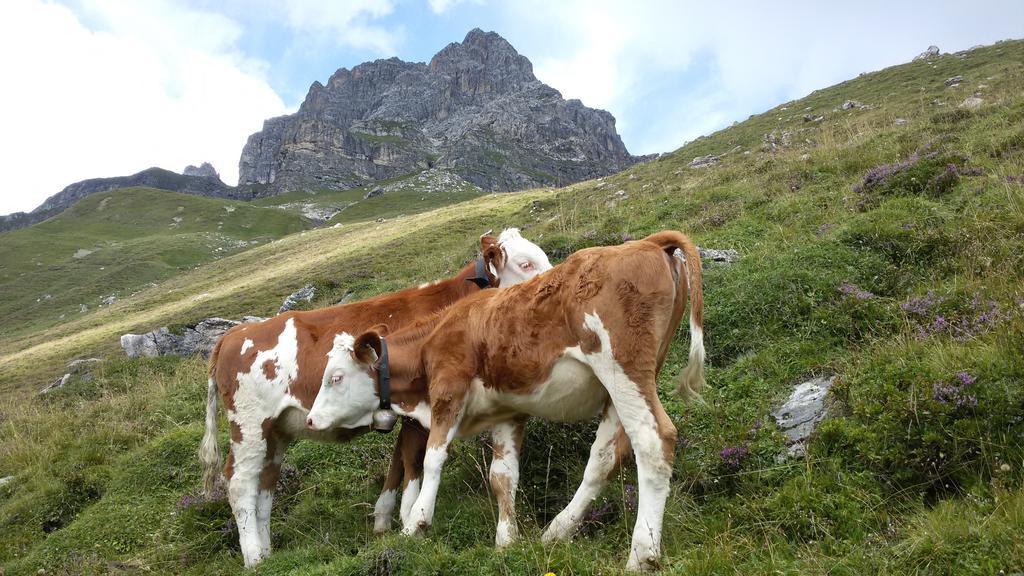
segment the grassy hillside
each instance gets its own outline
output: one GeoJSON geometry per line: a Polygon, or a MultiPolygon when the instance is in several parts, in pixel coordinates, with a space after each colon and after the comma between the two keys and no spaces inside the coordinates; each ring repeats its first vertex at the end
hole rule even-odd
{"type": "Polygon", "coordinates": [[[89,310],[100,307],[102,299],[111,296],[122,299],[151,285],[201,264],[304,229],[306,225],[300,217],[278,210],[254,207],[243,202],[202,197],[146,188],[130,188],[91,195],[58,216],[33,227],[0,235],[0,317],[5,327],[3,339],[7,339],[79,318],[89,310]]]}
{"type": "MultiPolygon", "coordinates": [[[[142,293],[58,326],[0,338],[0,476],[14,475],[0,490],[0,563],[6,572],[234,574],[242,568],[228,503],[198,499],[199,467],[194,454],[202,432],[204,365],[195,359],[118,360],[115,337],[125,331],[221,314],[269,313],[289,290],[312,280],[322,288],[318,306],[349,292],[361,297],[449,274],[471,257],[476,236],[490,228],[518,225],[558,260],[574,250],[676,227],[689,233],[703,246],[738,249],[739,262],[705,269],[708,387],[703,404],[685,405],[671,394],[671,379],[683,364],[688,338],[681,330],[660,380],[665,404],[681,434],[664,534],[664,573],[994,574],[1024,571],[1024,357],[1024,42],[1008,42],[966,53],[898,66],[815,92],[618,175],[555,190],[488,196],[425,213],[294,234],[179,274],[142,293]],[[784,444],[768,413],[801,380],[821,374],[836,375],[830,416],[809,444],[806,460],[779,460],[784,444]],[[69,358],[99,352],[111,353],[90,382],[76,381],[42,400],[31,394],[69,358]],[[723,155],[711,168],[690,168],[692,158],[723,155]],[[977,93],[983,103],[971,111],[957,105],[977,93]],[[964,82],[948,88],[944,81],[957,74],[964,82]],[[842,110],[848,99],[870,105],[842,110]]],[[[275,553],[255,574],[616,574],[624,564],[635,510],[635,471],[630,466],[608,487],[576,541],[544,549],[539,530],[567,502],[580,478],[595,424],[562,425],[533,422],[527,432],[519,501],[522,542],[501,553],[492,549],[496,511],[486,485],[484,440],[460,442],[448,462],[432,533],[425,540],[372,536],[371,512],[394,436],[369,436],[345,446],[299,442],[288,454],[272,522],[275,553]]]]}

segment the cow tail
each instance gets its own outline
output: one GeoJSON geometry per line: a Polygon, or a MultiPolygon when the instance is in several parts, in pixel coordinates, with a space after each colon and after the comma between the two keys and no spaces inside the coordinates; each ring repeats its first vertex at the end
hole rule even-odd
{"type": "Polygon", "coordinates": [[[218,440],[217,404],[218,398],[218,390],[215,369],[220,349],[219,341],[211,355],[208,382],[205,425],[205,432],[199,448],[198,454],[203,470],[203,490],[206,498],[213,498],[221,476],[221,458],[218,440]]]}
{"type": "Polygon", "coordinates": [[[646,238],[663,249],[677,249],[681,251],[685,260],[685,274],[680,274],[680,285],[684,279],[690,295],[690,314],[689,318],[690,336],[690,346],[688,364],[677,378],[677,393],[685,399],[698,399],[705,382],[704,374],[705,352],[703,336],[703,300],[701,259],[697,246],[684,234],[673,231],[663,231],[646,238]]]}

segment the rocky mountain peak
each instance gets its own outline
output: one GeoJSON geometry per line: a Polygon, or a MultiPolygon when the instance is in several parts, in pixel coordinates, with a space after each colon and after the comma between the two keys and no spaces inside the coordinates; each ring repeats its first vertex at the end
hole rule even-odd
{"type": "Polygon", "coordinates": [[[189,165],[185,167],[182,173],[185,176],[194,176],[219,179],[219,174],[209,162],[204,162],[199,166],[189,165]]]}
{"type": "Polygon", "coordinates": [[[638,160],[629,154],[617,133],[612,115],[562,98],[559,92],[535,79],[531,62],[497,33],[472,29],[461,42],[450,43],[425,64],[388,58],[337,70],[324,85],[315,81],[297,113],[267,120],[262,131],[250,136],[239,163],[240,184],[265,194],[314,189],[347,189],[435,167],[448,170],[486,190],[512,190],[545,185],[558,185],[620,171],[638,160]]]}

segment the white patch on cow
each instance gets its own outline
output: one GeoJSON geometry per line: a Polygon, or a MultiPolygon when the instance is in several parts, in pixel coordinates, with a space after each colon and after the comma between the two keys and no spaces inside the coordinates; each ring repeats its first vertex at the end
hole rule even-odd
{"type": "Polygon", "coordinates": [[[442,468],[447,456],[447,441],[443,446],[427,448],[424,458],[424,472],[422,488],[404,523],[403,534],[410,535],[421,535],[425,529],[431,525],[442,468]]]}
{"type": "Polygon", "coordinates": [[[260,538],[261,548],[261,555],[265,557],[269,555],[271,551],[270,522],[273,497],[273,490],[259,490],[257,497],[257,505],[256,510],[258,522],[258,533],[260,538]]]}
{"type": "Polygon", "coordinates": [[[567,539],[575,533],[593,500],[598,497],[606,484],[608,476],[617,464],[614,437],[620,426],[618,417],[613,406],[609,406],[599,425],[582,481],[572,500],[552,521],[541,537],[544,543],[567,539]]]}
{"type": "Polygon", "coordinates": [[[586,359],[606,389],[632,444],[637,461],[639,502],[630,555],[626,569],[636,571],[643,569],[660,557],[660,541],[665,502],[668,497],[671,468],[665,459],[655,417],[635,382],[631,381],[613,355],[610,335],[596,313],[585,315],[584,327],[597,335],[601,343],[600,350],[586,355],[586,359]]]}
{"type": "Polygon", "coordinates": [[[492,432],[492,439],[495,451],[501,453],[501,458],[494,458],[491,463],[490,472],[492,483],[492,488],[496,491],[506,489],[508,493],[503,496],[509,500],[510,514],[506,516],[499,507],[499,520],[496,527],[495,544],[497,548],[503,548],[513,543],[517,536],[517,529],[514,505],[519,477],[519,463],[515,440],[516,430],[516,424],[506,423],[493,427],[492,432]],[[501,480],[505,480],[503,487],[501,480]]]}
{"type": "Polygon", "coordinates": [[[335,427],[356,428],[370,425],[372,418],[372,412],[379,404],[374,379],[353,356],[354,337],[350,333],[343,332],[335,336],[333,346],[327,355],[328,359],[320,389],[307,416],[314,430],[324,430],[335,427]]]}
{"type": "Polygon", "coordinates": [[[250,339],[246,338],[244,341],[242,346],[240,350],[240,354],[244,355],[246,352],[254,346],[254,342],[250,339]]]}
{"type": "Polygon", "coordinates": [[[420,423],[424,428],[429,429],[431,420],[431,412],[429,404],[425,401],[421,401],[411,410],[404,410],[397,404],[392,406],[395,412],[399,414],[413,419],[420,423]]]}
{"type": "Polygon", "coordinates": [[[531,394],[521,394],[498,391],[484,385],[480,379],[474,379],[471,383],[465,411],[466,417],[460,428],[460,435],[464,437],[473,435],[500,422],[505,422],[516,415],[525,414],[555,421],[577,421],[591,418],[603,407],[607,399],[607,393],[586,361],[580,347],[568,347],[555,363],[547,380],[535,387],[531,394]]]}
{"type": "Polygon", "coordinates": [[[380,495],[375,505],[374,512],[375,519],[374,528],[374,533],[381,534],[390,530],[394,510],[397,498],[397,490],[384,490],[380,495]]]}
{"type": "MultiPolygon", "coordinates": [[[[267,443],[262,432],[262,422],[268,418],[276,417],[288,408],[301,407],[299,400],[289,394],[288,387],[298,374],[298,339],[294,319],[288,318],[274,348],[258,352],[248,372],[236,373],[238,387],[234,395],[234,410],[227,410],[228,419],[238,427],[241,433],[240,442],[232,441],[233,472],[228,491],[229,499],[239,529],[240,545],[246,566],[254,566],[270,551],[264,544],[264,532],[260,518],[259,477],[266,463],[267,443]],[[274,365],[274,375],[269,379],[262,366],[269,361],[274,365]]],[[[268,499],[265,513],[269,522],[270,504],[268,499]]]]}
{"type": "Polygon", "coordinates": [[[405,525],[413,505],[418,497],[420,492],[421,482],[421,478],[416,478],[409,481],[404,488],[401,499],[400,512],[400,519],[403,525],[405,525]]]}

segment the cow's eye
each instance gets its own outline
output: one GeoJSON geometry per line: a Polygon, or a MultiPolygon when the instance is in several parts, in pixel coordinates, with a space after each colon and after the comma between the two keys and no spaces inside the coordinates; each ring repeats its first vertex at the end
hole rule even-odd
{"type": "Polygon", "coordinates": [[[331,378],[330,383],[333,385],[339,384],[343,379],[343,376],[340,374],[334,374],[331,378]]]}
{"type": "Polygon", "coordinates": [[[524,261],[520,263],[519,262],[519,267],[524,271],[528,271],[533,269],[534,266],[532,262],[528,261],[524,261]]]}

